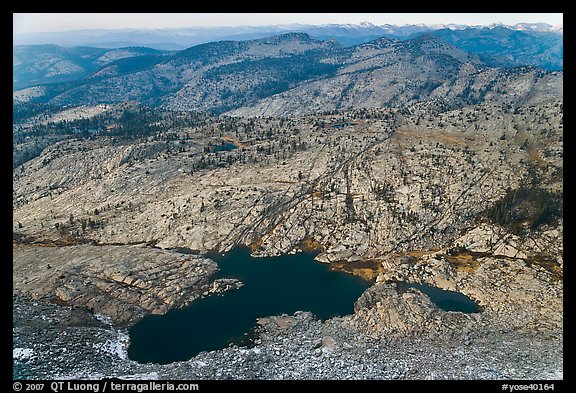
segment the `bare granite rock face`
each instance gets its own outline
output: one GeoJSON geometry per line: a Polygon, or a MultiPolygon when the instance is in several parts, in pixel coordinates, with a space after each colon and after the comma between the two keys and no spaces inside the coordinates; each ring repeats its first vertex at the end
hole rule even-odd
{"type": "Polygon", "coordinates": [[[498,226],[484,223],[468,231],[453,242],[456,247],[461,247],[474,252],[483,252],[515,259],[525,259],[541,255],[547,255],[561,266],[562,265],[563,245],[562,237],[563,231],[563,220],[557,226],[551,227],[538,231],[532,231],[529,235],[520,236],[509,232],[498,226]]]}
{"type": "Polygon", "coordinates": [[[433,304],[427,296],[412,288],[408,289],[400,289],[401,285],[394,283],[378,283],[365,291],[355,304],[355,319],[365,324],[364,329],[368,335],[375,335],[379,337],[394,335],[420,335],[427,325],[431,323],[438,311],[437,307],[433,304]]]}
{"type": "MultiPolygon", "coordinates": [[[[521,199],[512,209],[503,203],[511,191],[524,187],[557,195],[563,191],[563,102],[548,101],[518,106],[500,102],[448,110],[439,100],[416,104],[407,108],[368,110],[285,119],[257,118],[252,119],[218,118],[193,127],[173,127],[158,135],[124,140],[107,137],[61,140],[13,171],[14,294],[21,309],[17,360],[43,349],[32,345],[29,333],[37,331],[25,319],[36,308],[55,314],[62,312],[45,305],[46,300],[108,316],[117,324],[129,325],[143,315],[182,306],[201,295],[237,287],[239,282],[209,281],[217,265],[204,257],[176,252],[179,247],[203,253],[210,251],[224,252],[239,244],[250,246],[254,256],[271,256],[301,250],[318,249],[317,260],[377,281],[356,303],[355,314],[322,322],[302,314],[261,319],[260,341],[254,349],[231,348],[205,353],[171,367],[146,367],[108,353],[98,365],[108,376],[158,372],[157,377],[228,378],[374,377],[391,378],[523,378],[561,376],[563,320],[563,220],[560,207],[521,199]],[[465,294],[481,305],[481,312],[474,314],[442,311],[418,290],[403,288],[403,282],[423,283],[465,294]],[[409,346],[411,361],[427,365],[424,370],[414,370],[404,352],[409,346]],[[466,362],[456,371],[436,364],[466,362]],[[482,365],[489,353],[495,354],[487,370],[482,365]],[[538,219],[522,217],[522,208],[538,219]],[[233,143],[234,149],[215,149],[233,143]],[[371,361],[359,365],[367,355],[371,361]]],[[[71,376],[66,369],[52,370],[31,359],[31,376],[71,376]]],[[[61,356],[67,342],[82,342],[86,332],[75,332],[72,338],[53,338],[61,356]]],[[[89,350],[91,356],[102,354],[109,335],[99,327],[100,349],[89,350]]],[[[95,370],[84,363],[85,369],[68,365],[87,376],[95,370]]],[[[526,93],[517,86],[518,99],[526,93]]]]}
{"type": "Polygon", "coordinates": [[[301,248],[303,242],[313,242],[322,252],[317,259],[324,262],[373,258],[398,250],[422,250],[446,247],[461,237],[459,244],[472,246],[474,250],[487,250],[484,238],[492,236],[491,253],[524,258],[539,249],[560,258],[562,226],[550,228],[550,240],[531,245],[491,225],[489,231],[501,232],[497,240],[475,221],[510,189],[516,189],[536,176],[542,189],[562,192],[562,103],[558,102],[510,109],[505,105],[486,105],[445,112],[440,116],[425,115],[421,106],[406,111],[390,110],[297,118],[288,121],[273,119],[227,120],[190,130],[174,130],[161,138],[176,139],[175,143],[153,138],[119,144],[105,138],[95,141],[61,141],[14,173],[14,233],[55,241],[70,236],[104,244],[153,242],[160,248],[184,247],[201,252],[212,250],[225,251],[239,244],[251,245],[254,255],[277,255],[301,248]],[[205,152],[213,144],[233,140],[239,147],[230,151],[205,152]],[[539,124],[535,130],[527,124],[539,124]]]}
{"type": "Polygon", "coordinates": [[[147,314],[163,314],[171,308],[185,305],[197,298],[206,288],[210,277],[217,269],[217,264],[206,258],[151,248],[143,245],[121,246],[103,246],[81,245],[62,247],[17,244],[13,245],[13,294],[54,301],[61,304],[83,307],[95,313],[105,315],[117,324],[122,325],[130,324],[147,314]]]}

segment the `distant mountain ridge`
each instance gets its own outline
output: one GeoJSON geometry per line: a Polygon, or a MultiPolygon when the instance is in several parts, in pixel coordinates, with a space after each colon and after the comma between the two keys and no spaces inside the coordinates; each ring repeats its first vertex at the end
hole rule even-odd
{"type": "Polygon", "coordinates": [[[68,82],[80,79],[108,64],[124,59],[135,57],[139,57],[139,61],[146,59],[151,60],[151,56],[160,59],[165,52],[156,49],[141,47],[128,47],[116,49],[109,49],[89,47],[74,47],[70,48],[53,45],[32,45],[30,46],[17,46],[13,48],[13,88],[18,89],[39,84],[68,82]]]}
{"type": "Polygon", "coordinates": [[[14,33],[13,38],[13,45],[52,44],[63,46],[92,46],[106,48],[117,48],[129,46],[141,46],[164,50],[179,50],[203,43],[225,40],[241,41],[292,32],[300,32],[305,33],[316,39],[334,39],[346,46],[350,46],[369,41],[383,36],[400,39],[437,30],[448,29],[455,31],[466,29],[491,29],[497,27],[504,27],[510,30],[529,31],[535,33],[547,32],[559,35],[563,35],[563,27],[550,25],[545,23],[520,23],[513,25],[507,25],[497,24],[489,26],[472,26],[457,24],[443,24],[431,25],[419,24],[397,25],[392,24],[376,25],[369,22],[364,22],[357,24],[335,24],[313,25],[298,24],[259,26],[197,27],[156,29],[86,30],[38,33],[14,33]]]}
{"type": "MultiPolygon", "coordinates": [[[[195,110],[246,115],[280,115],[373,107],[398,107],[428,100],[443,101],[442,105],[455,106],[490,101],[515,101],[526,102],[562,95],[562,74],[539,71],[535,68],[491,68],[481,56],[464,50],[432,34],[419,35],[410,39],[381,38],[353,46],[344,46],[334,41],[322,41],[303,33],[287,33],[281,35],[245,41],[220,41],[198,45],[182,51],[156,52],[128,48],[110,51],[92,48],[93,52],[80,56],[91,65],[102,64],[96,69],[84,68],[84,74],[72,73],[69,80],[55,82],[49,72],[45,84],[14,91],[14,99],[20,102],[33,101],[62,105],[110,103],[136,100],[148,105],[177,110],[195,110]]],[[[69,51],[78,56],[74,49],[57,49],[53,57],[69,51]]],[[[23,62],[14,66],[14,70],[27,66],[23,62]]],[[[20,52],[14,59],[26,58],[20,52]]],[[[46,58],[46,53],[35,57],[46,58]]],[[[64,62],[60,60],[50,66],[64,62]]]]}
{"type": "MultiPolygon", "coordinates": [[[[431,33],[459,48],[479,55],[488,65],[510,67],[528,65],[538,66],[548,70],[563,70],[563,29],[540,23],[523,23],[512,26],[496,25],[492,26],[440,25],[407,25],[403,26],[387,25],[378,26],[365,22],[360,24],[303,25],[240,27],[134,30],[91,30],[33,35],[13,34],[14,48],[13,53],[14,89],[20,89],[34,85],[75,80],[97,70],[104,63],[98,58],[108,51],[115,49],[123,51],[125,57],[155,54],[169,50],[184,50],[200,44],[218,41],[232,41],[239,42],[290,33],[303,33],[316,40],[339,42],[341,46],[350,47],[384,37],[404,40],[431,33]],[[48,43],[53,45],[22,46],[21,43],[48,43]]],[[[153,59],[142,57],[141,61],[153,61],[153,59]]],[[[119,59],[117,54],[110,57],[119,59]]]]}
{"type": "Polygon", "coordinates": [[[480,29],[466,28],[459,30],[444,29],[436,30],[430,33],[462,49],[480,55],[487,64],[505,67],[527,65],[539,66],[548,70],[563,70],[563,36],[552,32],[543,32],[530,29],[514,30],[501,26],[490,28],[485,27],[480,29]]]}

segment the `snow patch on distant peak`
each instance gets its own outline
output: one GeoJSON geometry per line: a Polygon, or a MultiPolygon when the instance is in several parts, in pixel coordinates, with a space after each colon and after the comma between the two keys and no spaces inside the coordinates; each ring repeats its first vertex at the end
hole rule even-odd
{"type": "Polygon", "coordinates": [[[375,27],[377,26],[372,23],[367,21],[364,21],[359,24],[360,27],[375,27]]]}

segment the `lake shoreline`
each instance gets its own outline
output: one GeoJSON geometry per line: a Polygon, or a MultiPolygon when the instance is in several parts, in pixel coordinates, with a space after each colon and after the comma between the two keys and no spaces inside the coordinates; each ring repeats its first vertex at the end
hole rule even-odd
{"type": "Polygon", "coordinates": [[[14,378],[29,379],[100,379],[106,377],[115,377],[127,379],[175,379],[192,380],[237,379],[265,380],[276,379],[500,379],[563,379],[562,334],[541,336],[513,330],[508,331],[488,330],[483,333],[475,333],[469,343],[459,331],[454,330],[431,336],[375,338],[361,335],[341,318],[321,322],[308,313],[271,317],[259,324],[258,343],[250,349],[234,346],[216,351],[204,352],[187,361],[172,363],[166,365],[137,363],[126,357],[126,331],[112,327],[91,315],[78,327],[79,311],[71,308],[14,297],[14,349],[29,349],[30,357],[14,359],[14,378]],[[41,331],[44,340],[37,340],[41,331]]]}
{"type": "MultiPolygon", "coordinates": [[[[309,313],[299,311],[285,315],[272,315],[259,319],[254,348],[232,346],[219,350],[202,352],[188,360],[164,365],[139,363],[129,359],[127,353],[130,340],[127,329],[81,305],[48,303],[49,296],[34,301],[25,291],[13,294],[13,361],[15,377],[27,379],[93,378],[145,375],[152,379],[317,379],[535,379],[563,379],[563,281],[544,267],[503,256],[487,255],[477,258],[473,264],[456,264],[446,257],[446,250],[420,253],[412,257],[390,255],[382,260],[384,270],[355,303],[353,315],[320,320],[309,313]],[[481,312],[469,314],[441,310],[424,294],[413,288],[402,288],[401,282],[425,284],[462,292],[481,305],[481,312]],[[414,364],[425,364],[415,369],[414,364]]],[[[72,258],[70,262],[95,258],[96,246],[34,247],[29,254],[21,254],[20,246],[15,244],[13,262],[21,276],[13,276],[16,290],[26,271],[20,264],[40,258],[46,263],[53,260],[45,258],[62,249],[69,258],[74,247],[91,247],[92,253],[82,252],[83,258],[72,258]]],[[[187,259],[204,264],[199,256],[175,253],[167,250],[151,249],[160,264],[167,256],[187,259]]],[[[59,266],[37,271],[51,275],[59,266]]],[[[113,246],[99,246],[99,252],[114,250],[113,246]]],[[[207,285],[196,289],[199,296],[209,289],[207,285]]],[[[138,252],[139,245],[119,247],[138,252]]],[[[315,264],[329,269],[328,264],[315,264]]]]}

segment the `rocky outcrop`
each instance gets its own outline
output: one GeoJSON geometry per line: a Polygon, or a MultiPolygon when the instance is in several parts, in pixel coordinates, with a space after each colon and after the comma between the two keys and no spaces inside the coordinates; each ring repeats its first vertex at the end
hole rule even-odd
{"type": "Polygon", "coordinates": [[[402,288],[402,283],[391,282],[387,283],[377,283],[365,291],[355,304],[355,319],[362,322],[364,329],[368,335],[375,335],[379,337],[394,335],[419,335],[433,319],[438,310],[426,295],[413,288],[402,288]]]}
{"type": "Polygon", "coordinates": [[[55,247],[17,244],[13,246],[13,294],[54,301],[61,304],[77,306],[108,317],[117,324],[122,325],[132,323],[146,314],[163,314],[172,308],[187,304],[202,294],[207,288],[209,278],[217,269],[217,264],[206,258],[151,248],[143,245],[123,246],[102,246],[80,245],[64,247],[55,247]]]}
{"type": "Polygon", "coordinates": [[[454,241],[455,247],[462,247],[473,252],[488,253],[498,256],[506,257],[514,259],[527,259],[531,257],[540,257],[545,256],[561,265],[562,264],[563,244],[562,238],[563,230],[563,225],[561,220],[558,226],[544,228],[538,231],[532,231],[524,236],[520,236],[510,232],[499,226],[485,223],[473,228],[454,241]]]}
{"type": "Polygon", "coordinates": [[[210,285],[208,290],[203,293],[204,296],[215,294],[219,295],[231,290],[238,289],[245,285],[239,280],[231,278],[220,278],[213,281],[210,285]]]}
{"type": "Polygon", "coordinates": [[[485,326],[500,329],[516,329],[531,333],[537,332],[554,335],[563,330],[563,281],[556,271],[547,269],[547,265],[542,266],[534,261],[491,255],[483,255],[462,253],[454,257],[443,250],[431,253],[424,253],[420,258],[391,255],[383,261],[384,272],[378,276],[376,286],[392,281],[404,281],[428,284],[447,290],[458,291],[468,296],[478,303],[482,310],[478,317],[476,327],[485,326]]]}

